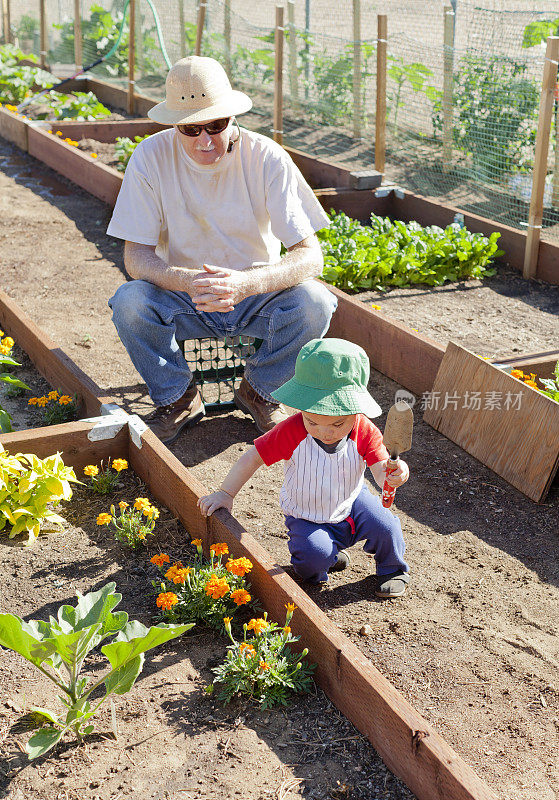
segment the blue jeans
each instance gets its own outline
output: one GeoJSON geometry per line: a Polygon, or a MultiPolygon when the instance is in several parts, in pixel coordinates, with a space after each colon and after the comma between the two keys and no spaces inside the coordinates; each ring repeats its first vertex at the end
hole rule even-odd
{"type": "Polygon", "coordinates": [[[375,554],[377,575],[388,575],[400,569],[406,573],[410,570],[403,558],[405,547],[400,521],[390,510],[383,507],[379,496],[373,495],[365,485],[353,504],[349,517],[340,523],[318,523],[289,516],[285,518],[289,534],[289,548],[293,569],[301,578],[312,583],[323,583],[328,581],[327,570],[335,564],[339,550],[346,549],[359,541],[365,541],[363,551],[375,554]]]}
{"type": "Polygon", "coordinates": [[[321,338],[326,332],[337,303],[336,297],[316,281],[310,280],[284,291],[252,296],[239,303],[232,311],[208,313],[197,311],[188,293],[166,291],[144,280],[134,280],[121,285],[109,302],[117,331],[134,365],[146,384],[150,395],[156,407],[171,404],[183,395],[191,381],[191,373],[176,341],[210,337],[221,339],[243,335],[262,339],[262,345],[246,361],[244,377],[262,397],[272,401],[271,392],[293,376],[296,357],[301,347],[313,338],[321,338]]]}

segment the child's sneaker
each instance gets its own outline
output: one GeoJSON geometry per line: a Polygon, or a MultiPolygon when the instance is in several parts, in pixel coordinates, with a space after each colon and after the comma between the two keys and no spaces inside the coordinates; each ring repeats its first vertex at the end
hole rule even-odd
{"type": "Polygon", "coordinates": [[[336,562],[330,568],[327,572],[337,572],[341,571],[345,569],[350,565],[351,561],[350,555],[347,550],[342,549],[338,551],[337,558],[336,562]]]}
{"type": "Polygon", "coordinates": [[[401,569],[387,575],[377,575],[378,584],[374,594],[381,598],[393,598],[402,596],[405,592],[409,581],[409,574],[401,569]]]}

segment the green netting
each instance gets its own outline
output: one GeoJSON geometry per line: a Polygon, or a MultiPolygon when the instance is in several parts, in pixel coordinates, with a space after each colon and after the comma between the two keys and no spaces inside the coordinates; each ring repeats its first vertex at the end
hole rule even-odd
{"type": "MultiPolygon", "coordinates": [[[[353,169],[374,168],[377,14],[388,15],[387,114],[385,178],[409,190],[522,229],[527,225],[546,37],[559,29],[559,2],[548,2],[536,12],[527,0],[487,0],[482,4],[458,0],[448,5],[455,9],[453,43],[446,47],[444,37],[444,6],[426,0],[366,3],[358,0],[296,0],[285,12],[283,143],[353,169]],[[452,88],[451,125],[446,148],[443,143],[445,59],[450,68],[449,84],[452,88]]],[[[255,109],[240,120],[246,126],[272,136],[273,129],[274,51],[275,1],[207,0],[202,53],[220,59],[230,74],[234,85],[252,95],[255,109]]],[[[137,0],[135,87],[140,92],[162,100],[167,65],[159,42],[154,16],[147,0],[137,0]]],[[[124,0],[81,1],[84,65],[92,62],[111,47],[123,14],[124,0]]],[[[195,50],[197,6],[196,0],[152,0],[159,15],[164,46],[171,62],[195,50]]],[[[73,0],[46,0],[49,62],[60,76],[70,74],[74,69],[73,0]]],[[[559,159],[557,147],[557,102],[551,131],[542,237],[559,240],[559,159]]],[[[12,32],[38,55],[38,0],[10,0],[12,32]]],[[[92,73],[125,86],[128,67],[128,26],[117,53],[92,73]]]]}

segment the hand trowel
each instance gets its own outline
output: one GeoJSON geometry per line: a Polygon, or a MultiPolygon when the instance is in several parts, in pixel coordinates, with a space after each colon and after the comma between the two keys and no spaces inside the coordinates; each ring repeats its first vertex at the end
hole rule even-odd
{"type": "MultiPolygon", "coordinates": [[[[397,469],[400,454],[411,449],[413,428],[413,411],[405,401],[399,400],[391,407],[388,413],[384,432],[383,441],[389,453],[386,470],[386,478],[397,469]]],[[[388,508],[393,504],[396,488],[389,485],[386,479],[382,491],[382,506],[388,508]]]]}

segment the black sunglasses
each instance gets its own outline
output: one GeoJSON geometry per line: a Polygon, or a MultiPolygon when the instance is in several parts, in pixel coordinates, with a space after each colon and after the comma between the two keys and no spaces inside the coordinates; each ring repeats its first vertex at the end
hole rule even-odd
{"type": "Polygon", "coordinates": [[[223,118],[219,119],[213,120],[205,124],[179,124],[175,127],[183,134],[190,137],[198,137],[204,129],[209,135],[216,135],[224,131],[229,124],[230,118],[223,118]]]}

